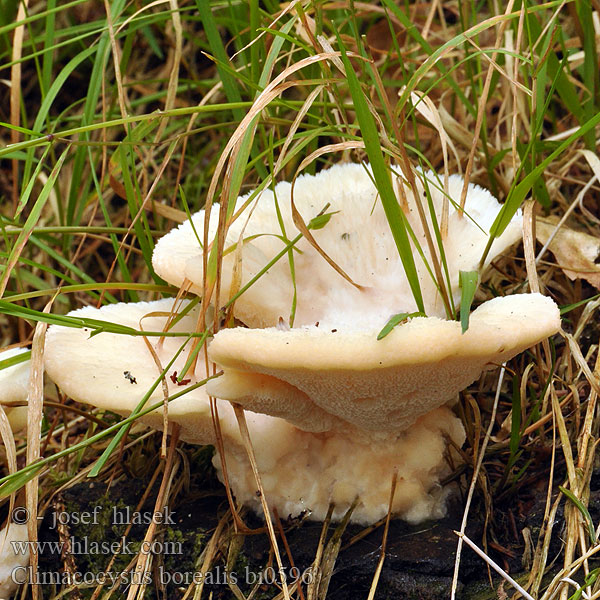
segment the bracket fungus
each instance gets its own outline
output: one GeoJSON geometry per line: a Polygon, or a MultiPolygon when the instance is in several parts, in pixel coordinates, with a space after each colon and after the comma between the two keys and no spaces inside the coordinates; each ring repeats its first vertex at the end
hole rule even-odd
{"type": "MultiPolygon", "coordinates": [[[[0,403],[8,418],[12,431],[16,432],[25,428],[27,424],[27,406],[15,406],[14,403],[20,403],[27,402],[31,363],[29,359],[0,370],[0,403]]],[[[26,348],[13,348],[0,351],[0,361],[8,360],[28,351],[26,348]]]]}
{"type": "Polygon", "coordinates": [[[30,558],[30,553],[27,546],[28,542],[27,524],[9,523],[4,526],[0,531],[0,599],[11,598],[19,583],[23,583],[26,579],[27,568],[30,558]]]}
{"type": "MultiPolygon", "coordinates": [[[[387,514],[393,473],[398,473],[392,511],[413,522],[444,515],[447,492],[438,484],[449,472],[448,445],[461,446],[466,437],[461,422],[446,405],[486,369],[496,366],[557,331],[561,324],[555,302],[537,293],[499,297],[482,304],[471,314],[468,330],[463,334],[459,321],[447,320],[447,308],[428,268],[431,258],[415,201],[426,202],[427,228],[441,219],[446,197],[450,198],[444,247],[447,295],[454,306],[460,301],[459,271],[476,271],[500,206],[488,191],[470,184],[463,215],[451,200],[459,197],[463,179],[450,176],[447,195],[434,175],[418,173],[416,197],[395,177],[398,195],[406,199],[404,214],[413,234],[414,258],[427,316],[413,317],[380,340],[377,335],[393,315],[418,310],[368,166],[347,164],[298,178],[294,187],[284,182],[256,196],[240,196],[228,224],[221,270],[221,298],[211,300],[218,310],[241,288],[245,289],[233,303],[233,316],[245,326],[220,330],[209,343],[208,355],[225,373],[168,403],[169,421],[181,424],[181,439],[203,444],[216,443],[208,393],[216,398],[225,457],[215,456],[214,463],[221,475],[224,457],[229,482],[238,501],[260,510],[256,484],[230,401],[243,405],[267,502],[283,516],[308,512],[313,519],[324,519],[331,502],[337,519],[357,500],[351,519],[369,524],[387,514]],[[299,235],[291,204],[307,224],[327,210],[326,224],[311,230],[312,240],[299,235]]],[[[74,399],[129,415],[160,375],[185,341],[176,337],[140,337],[103,333],[92,337],[83,329],[51,326],[46,339],[46,367],[51,377],[74,399]]],[[[192,292],[202,295],[204,210],[158,241],[152,261],[158,274],[175,286],[190,282],[192,292]]],[[[176,305],[171,299],[151,303],[121,304],[75,310],[74,316],[100,319],[148,331],[162,331],[176,305]]],[[[491,246],[488,261],[517,241],[522,230],[519,214],[491,246]]],[[[171,371],[181,372],[193,344],[190,339],[169,368],[165,381],[170,395],[185,389],[171,371]]],[[[196,331],[199,310],[184,301],[176,306],[185,313],[169,331],[182,333],[196,331]]],[[[188,387],[207,378],[203,360],[187,375],[188,387]]],[[[207,240],[215,239],[220,206],[211,208],[207,240]]],[[[163,427],[160,409],[141,417],[151,427],[163,427]]],[[[147,403],[160,402],[164,395],[159,385],[150,395],[147,403]]]]}

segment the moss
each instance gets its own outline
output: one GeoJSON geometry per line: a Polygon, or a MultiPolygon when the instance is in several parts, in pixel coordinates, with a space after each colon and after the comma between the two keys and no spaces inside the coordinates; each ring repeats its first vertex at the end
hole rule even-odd
{"type": "MultiPolygon", "coordinates": [[[[154,508],[152,499],[136,513],[140,491],[146,489],[148,481],[131,478],[117,483],[107,490],[107,486],[97,482],[88,482],[76,485],[64,493],[60,507],[61,515],[49,512],[42,527],[41,538],[50,541],[63,541],[53,523],[57,519],[66,522],[62,533],[70,539],[75,568],[78,573],[99,575],[109,570],[114,580],[107,580],[107,588],[124,572],[141,548],[154,508]],[[128,520],[133,522],[127,537],[123,537],[129,525],[128,520]],[[116,551],[115,561],[110,564],[116,551]]],[[[204,494],[200,499],[166,512],[165,524],[160,524],[153,540],[153,549],[158,551],[153,560],[153,570],[144,597],[149,599],[157,597],[160,569],[165,573],[180,573],[191,578],[195,572],[196,563],[203,550],[218,519],[206,519],[206,512],[198,510],[204,503],[212,503],[212,512],[217,513],[215,499],[204,494]]],[[[64,565],[60,552],[56,552],[42,560],[42,570],[49,573],[59,573],[63,571],[64,565]]],[[[169,582],[166,586],[165,592],[168,598],[179,598],[181,586],[169,582]]],[[[93,587],[81,590],[82,598],[88,598],[93,592],[93,587]]],[[[124,592],[131,579],[129,575],[120,587],[119,593],[124,592]]]]}

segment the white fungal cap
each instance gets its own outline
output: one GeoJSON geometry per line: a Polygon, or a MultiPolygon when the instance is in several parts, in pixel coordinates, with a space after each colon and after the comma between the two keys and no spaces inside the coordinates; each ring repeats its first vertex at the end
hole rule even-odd
{"type": "Polygon", "coordinates": [[[235,328],[222,330],[215,337],[209,348],[209,357],[225,369],[225,376],[208,383],[209,393],[249,406],[253,410],[257,410],[257,400],[264,392],[259,385],[268,385],[272,404],[278,403],[278,415],[291,420],[300,409],[307,415],[303,423],[295,422],[300,428],[320,432],[325,421],[322,412],[332,415],[331,428],[340,430],[340,420],[361,429],[384,433],[406,429],[420,416],[450,400],[477,378],[484,369],[498,365],[560,329],[559,310],[552,300],[539,294],[524,294],[496,298],[483,304],[472,313],[468,330],[462,335],[460,323],[432,317],[416,318],[396,328],[382,340],[376,340],[376,332],[333,332],[315,327],[288,330],[235,328]]]}
{"type": "Polygon", "coordinates": [[[11,523],[0,530],[0,599],[9,599],[13,593],[21,582],[25,583],[27,579],[26,567],[29,563],[30,555],[27,545],[29,540],[27,530],[27,524],[11,523]]]}
{"type": "MultiPolygon", "coordinates": [[[[46,372],[70,398],[127,416],[133,411],[158,378],[160,371],[143,337],[123,334],[103,333],[90,337],[91,329],[51,326],[47,333],[44,357],[46,372]]],[[[166,299],[154,302],[107,304],[101,308],[86,307],[70,312],[70,316],[101,320],[150,332],[161,332],[174,305],[174,299],[166,299]]],[[[198,312],[195,307],[168,330],[173,333],[181,333],[184,337],[168,337],[160,338],[155,336],[147,338],[164,369],[184,343],[185,347],[166,375],[166,384],[170,395],[180,392],[191,385],[206,378],[202,356],[196,372],[185,375],[185,385],[178,385],[173,379],[182,372],[192,343],[185,334],[193,332],[197,326],[198,312]]],[[[181,439],[202,444],[212,444],[215,440],[209,402],[204,389],[198,388],[169,403],[169,419],[181,425],[181,439]]],[[[162,429],[162,409],[158,409],[140,419],[156,429],[162,429]]],[[[163,388],[160,383],[148,398],[146,407],[164,400],[163,388]]],[[[189,303],[184,302],[182,309],[189,303]]]]}
{"type": "MultiPolygon", "coordinates": [[[[26,402],[28,398],[28,388],[30,376],[30,359],[0,370],[0,404],[2,404],[10,423],[13,433],[26,427],[27,423],[27,406],[10,406],[11,404],[21,402],[26,402]]],[[[12,349],[0,351],[0,361],[6,360],[13,357],[27,352],[28,350],[24,348],[12,348],[12,349]]]]}
{"type": "MultiPolygon", "coordinates": [[[[275,416],[246,412],[246,418],[267,502],[283,516],[296,516],[307,511],[312,519],[323,519],[331,502],[336,504],[334,518],[341,518],[357,497],[358,503],[352,517],[355,522],[371,523],[387,514],[392,474],[396,468],[399,476],[392,510],[407,519],[416,521],[444,514],[446,492],[440,489],[439,480],[449,472],[444,436],[449,436],[459,447],[464,441],[464,431],[459,420],[445,407],[433,411],[405,432],[390,434],[378,441],[357,436],[354,427],[306,402],[305,395],[282,381],[266,378],[264,394],[255,393],[254,409],[276,414],[290,414],[290,420],[323,433],[308,433],[275,416]]],[[[50,377],[73,399],[128,416],[137,405],[160,373],[142,337],[104,332],[93,337],[85,329],[51,326],[48,330],[45,347],[45,366],[50,377]]],[[[228,402],[217,401],[230,485],[238,500],[260,511],[257,485],[249,464],[232,408],[228,402]]],[[[145,331],[162,331],[174,303],[171,299],[148,303],[107,305],[99,309],[89,307],[71,312],[72,316],[101,320],[140,329],[140,321],[145,331]]],[[[208,397],[202,387],[168,403],[169,422],[181,425],[181,438],[191,443],[212,444],[215,440],[208,397]]],[[[191,348],[189,341],[167,374],[167,383],[170,396],[206,377],[201,359],[194,375],[185,375],[192,381],[180,387],[170,379],[176,369],[179,374],[191,348]]],[[[148,337],[164,368],[186,339],[168,336],[159,345],[157,337],[148,337]]],[[[169,331],[195,331],[198,314],[194,308],[169,331]]],[[[151,426],[161,430],[164,423],[160,409],[140,419],[151,426]]],[[[150,396],[149,404],[163,400],[160,385],[150,396]]],[[[220,456],[212,461],[223,479],[220,456]]],[[[235,377],[229,377],[229,387],[235,387],[235,377]]]]}
{"type": "MultiPolygon", "coordinates": [[[[293,254],[294,280],[287,253],[235,302],[235,315],[249,327],[276,326],[281,316],[286,322],[291,314],[294,290],[297,289],[297,307],[293,325],[297,327],[319,323],[322,327],[362,331],[383,327],[391,315],[417,309],[388,223],[368,166],[356,164],[341,164],[320,172],[317,176],[300,175],[294,187],[294,203],[306,224],[324,209],[333,214],[325,227],[311,232],[320,247],[362,288],[358,289],[335,272],[305,238],[299,241],[293,254]]],[[[291,184],[282,181],[272,190],[265,190],[229,228],[225,248],[234,248],[243,230],[242,285],[247,283],[264,268],[285,248],[285,239],[290,240],[299,234],[291,215],[291,184]]],[[[449,180],[450,207],[445,251],[452,294],[456,303],[460,297],[458,271],[476,270],[489,238],[488,232],[501,206],[489,192],[475,185],[469,185],[465,215],[460,216],[453,203],[459,200],[463,179],[453,175],[449,180]]],[[[203,260],[199,239],[203,239],[205,213],[201,211],[158,241],[152,261],[158,274],[174,285],[181,285],[186,277],[192,282],[195,293],[201,293],[203,260]]],[[[416,249],[414,255],[427,314],[431,316],[446,316],[438,291],[416,249]]],[[[424,204],[425,214],[429,213],[424,185],[425,180],[439,223],[445,194],[435,174],[417,174],[417,195],[424,204]]],[[[515,217],[506,230],[492,245],[488,261],[516,241],[520,237],[521,219],[520,214],[515,217]]],[[[409,209],[406,216],[429,263],[430,257],[413,196],[405,185],[409,209]]],[[[227,300],[236,253],[230,251],[223,260],[220,306],[227,300]]],[[[212,242],[217,228],[219,206],[212,207],[208,240],[212,242]]],[[[250,196],[237,199],[236,210],[240,209],[250,196]]]]}
{"type": "MultiPolygon", "coordinates": [[[[287,256],[278,261],[236,300],[234,314],[251,329],[239,328],[219,331],[209,349],[210,358],[225,369],[225,376],[208,384],[210,394],[241,403],[251,410],[282,416],[306,431],[346,430],[349,424],[361,430],[384,432],[408,428],[419,416],[443,404],[476,379],[488,364],[498,364],[559,330],[559,312],[553,301],[536,294],[496,299],[473,312],[467,333],[462,336],[460,323],[436,318],[445,315],[438,291],[418,253],[415,257],[428,318],[416,318],[377,341],[377,335],[392,315],[417,309],[389,226],[367,166],[344,163],[313,176],[299,176],[294,189],[294,202],[306,224],[327,206],[332,218],[325,226],[312,232],[318,244],[361,288],[342,278],[304,238],[297,244],[292,269],[287,256]],[[292,329],[276,327],[281,318],[289,317],[295,291],[298,297],[295,318],[292,329]]],[[[279,183],[273,191],[266,191],[229,228],[226,247],[237,244],[243,228],[242,286],[252,279],[285,247],[284,238],[293,239],[298,233],[291,217],[291,184],[279,183]]],[[[451,201],[444,250],[453,300],[459,301],[459,270],[476,270],[489,238],[488,232],[501,207],[488,191],[470,184],[463,216],[451,201]]],[[[158,273],[175,285],[189,278],[200,292],[202,276],[202,254],[197,237],[203,237],[204,211],[157,242],[153,261],[158,273]]],[[[417,197],[423,204],[432,231],[429,198],[439,223],[445,197],[436,175],[417,173],[417,197]]],[[[427,259],[430,259],[413,193],[405,186],[404,192],[408,202],[407,219],[427,259]]],[[[488,261],[519,238],[522,219],[519,213],[491,246],[488,261]]],[[[229,291],[236,252],[230,252],[223,258],[223,294],[229,291]]],[[[448,195],[453,202],[459,199],[464,180],[454,175],[449,178],[448,195]]],[[[212,209],[209,240],[215,234],[218,206],[212,209]]],[[[248,196],[238,199],[236,209],[244,205],[248,196]]]]}

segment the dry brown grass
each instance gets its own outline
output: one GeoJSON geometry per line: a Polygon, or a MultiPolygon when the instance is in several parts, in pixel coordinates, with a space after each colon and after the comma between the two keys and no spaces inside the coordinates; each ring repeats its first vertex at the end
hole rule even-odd
{"type": "MultiPolygon", "coordinates": [[[[372,3],[215,3],[200,20],[195,3],[175,1],[130,5],[105,0],[104,4],[80,2],[53,12],[54,2],[14,3],[0,25],[2,58],[0,179],[3,246],[1,346],[33,344],[33,365],[41,365],[43,324],[21,307],[61,314],[83,305],[154,298],[163,293],[177,294],[152,274],[148,265],[153,242],[189,212],[219,200],[223,206],[242,192],[341,160],[367,159],[338,46],[342,42],[376,121],[385,158],[459,174],[492,190],[501,200],[519,198],[515,185],[537,172],[525,206],[524,243],[494,263],[476,300],[532,289],[551,295],[564,310],[563,334],[509,362],[503,381],[493,371],[463,393],[459,407],[469,436],[457,478],[465,492],[473,481],[464,523],[483,523],[483,538],[472,541],[506,572],[523,560],[518,582],[532,599],[600,598],[595,577],[598,529],[597,494],[592,484],[597,468],[599,367],[596,289],[583,278],[572,279],[536,239],[536,219],[546,215],[567,218],[559,224],[600,238],[598,131],[600,108],[597,53],[600,6],[595,2],[551,2],[525,11],[520,2],[486,3],[477,15],[465,2],[372,3]],[[544,523],[537,534],[516,528],[539,498],[545,499],[544,523]],[[62,83],[70,62],[80,60],[62,83]],[[402,15],[415,26],[407,33],[402,15]]],[[[17,434],[14,454],[3,419],[0,427],[6,448],[5,474],[43,457],[49,460],[27,484],[27,506],[33,515],[48,512],[66,490],[86,478],[111,440],[88,440],[113,418],[74,403],[51,386],[43,393],[39,374],[33,380],[27,446],[24,434],[17,434]]],[[[164,457],[138,465],[139,452],[157,449],[162,441],[134,425],[100,470],[99,482],[122,482],[133,472],[150,481],[144,494],[158,509],[182,501],[190,484],[189,450],[177,450],[175,435],[164,457]]],[[[237,560],[244,516],[223,512],[194,563],[202,573],[237,560]]],[[[268,597],[324,598],[340,547],[341,531],[330,540],[323,534],[314,562],[319,584],[267,589],[268,597]]],[[[294,547],[286,548],[276,522],[268,527],[276,560],[293,560],[294,547]]],[[[15,499],[21,503],[24,478],[5,490],[5,512],[15,499]]],[[[203,583],[182,590],[181,597],[198,599],[210,596],[203,583]]],[[[266,590],[246,591],[230,583],[227,597],[248,598],[266,590]]],[[[127,565],[130,570],[151,568],[149,556],[139,555],[127,565]]],[[[129,587],[129,599],[144,597],[146,585],[129,587]]],[[[490,589],[498,590],[502,578],[490,570],[490,589]]],[[[92,598],[106,597],[110,584],[92,590],[92,598]]],[[[35,585],[22,596],[42,597],[35,585]]],[[[508,582],[501,584],[506,595],[515,593],[508,582]]],[[[147,541],[159,534],[149,526],[147,541]]],[[[43,597],[61,597],[58,589],[43,597]]],[[[219,286],[218,276],[206,289],[219,286]]]]}

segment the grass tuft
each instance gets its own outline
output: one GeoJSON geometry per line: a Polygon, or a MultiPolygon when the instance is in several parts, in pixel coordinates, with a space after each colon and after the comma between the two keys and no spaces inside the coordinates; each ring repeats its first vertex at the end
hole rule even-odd
{"type": "MultiPolygon", "coordinates": [[[[151,332],[65,315],[81,306],[154,299],[186,292],[167,285],[152,271],[151,258],[156,240],[190,214],[217,201],[221,206],[217,238],[198,237],[205,261],[203,316],[213,292],[220,293],[220,262],[239,247],[224,247],[237,196],[255,190],[240,217],[261,191],[345,160],[368,162],[419,312],[395,314],[379,333],[379,340],[408,318],[423,314],[424,304],[414,256],[432,256],[426,267],[444,302],[448,318],[459,318],[465,332],[471,308],[490,298],[538,288],[562,306],[564,334],[506,364],[506,383],[493,371],[462,393],[457,410],[463,417],[468,439],[453,478],[469,496],[458,544],[471,543],[490,569],[488,596],[504,596],[515,581],[526,598],[598,598],[598,418],[599,368],[598,289],[555,259],[550,246],[535,241],[535,222],[540,215],[600,239],[599,192],[600,75],[598,71],[600,6],[596,0],[481,2],[302,2],[150,2],[51,0],[44,2],[4,2],[0,17],[0,321],[1,347],[31,345],[44,323],[131,335],[194,337],[195,349],[179,380],[203,357],[211,330],[202,321],[195,333],[151,332]],[[414,190],[417,167],[435,170],[442,191],[450,173],[464,173],[468,181],[490,188],[503,204],[480,264],[517,211],[525,207],[525,241],[494,261],[487,274],[461,273],[461,308],[452,304],[449,260],[443,250],[448,234],[446,213],[435,219],[425,181],[427,201],[417,205],[428,248],[418,248],[392,181],[399,176],[414,190]]],[[[0,475],[0,518],[8,515],[11,494],[21,502],[21,490],[29,484],[29,506],[42,514],[63,491],[89,475],[106,484],[128,479],[136,453],[159,452],[163,440],[142,432],[136,418],[163,405],[143,407],[124,420],[81,406],[46,385],[41,428],[28,452],[24,433],[8,444],[0,475]]],[[[326,544],[326,527],[313,562],[323,579],[309,585],[226,588],[235,597],[340,598],[334,565],[347,549],[342,526],[326,544]]],[[[180,501],[189,490],[194,452],[174,445],[165,451],[146,494],[158,508],[180,501]]],[[[249,530],[235,508],[215,515],[217,525],[192,560],[205,573],[240,556],[238,535],[249,530]]],[[[273,259],[287,261],[294,280],[296,243],[336,218],[322,199],[322,215],[293,232],[281,228],[282,252],[273,259]]],[[[158,589],[159,597],[206,598],[214,591],[194,582],[182,590],[158,589]]],[[[218,316],[233,324],[232,305],[264,273],[232,290],[218,316]]],[[[270,526],[271,546],[285,542],[287,555],[274,553],[282,561],[299,562],[293,546],[270,526]]],[[[383,551],[369,597],[387,594],[383,551]]],[[[43,592],[44,597],[60,598],[73,592],[65,586],[43,592]]],[[[151,597],[156,591],[134,585],[129,596],[151,597]]],[[[0,369],[11,367],[27,355],[0,361],[0,369]]],[[[459,551],[454,582],[458,584],[463,557],[459,551]]],[[[94,599],[110,591],[110,584],[96,588],[94,599]]],[[[3,439],[8,440],[8,425],[0,412],[3,439]]],[[[293,327],[296,305],[295,292],[288,323],[293,327]]],[[[151,568],[141,555],[131,564],[151,568]]],[[[145,540],[162,534],[150,527],[145,540]]],[[[41,361],[38,334],[34,359],[41,361]]]]}

